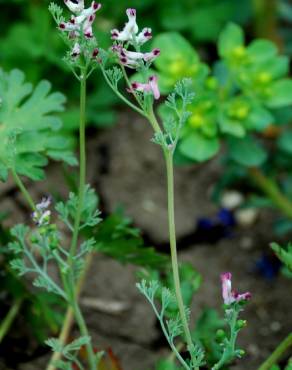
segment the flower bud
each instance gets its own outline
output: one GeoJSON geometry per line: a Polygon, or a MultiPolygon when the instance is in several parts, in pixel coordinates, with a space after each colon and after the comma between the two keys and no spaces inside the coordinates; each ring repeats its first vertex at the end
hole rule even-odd
{"type": "Polygon", "coordinates": [[[238,320],[236,323],[236,329],[241,329],[247,326],[247,321],[245,320],[238,320]]]}
{"type": "Polygon", "coordinates": [[[245,351],[242,349],[237,349],[239,350],[235,350],[237,351],[235,352],[237,357],[240,358],[241,358],[245,355],[245,351]]]}

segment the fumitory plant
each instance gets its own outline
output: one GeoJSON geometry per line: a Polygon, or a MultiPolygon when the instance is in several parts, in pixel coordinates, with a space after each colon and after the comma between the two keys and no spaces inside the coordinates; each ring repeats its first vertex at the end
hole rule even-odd
{"type": "MultiPolygon", "coordinates": [[[[21,275],[30,274],[34,276],[33,284],[58,296],[67,304],[68,312],[59,338],[50,338],[46,342],[54,352],[47,370],[59,369],[85,368],[78,354],[82,346],[86,348],[86,369],[95,370],[99,364],[104,352],[95,350],[82,312],[78,302],[80,279],[84,274],[93,251],[99,243],[93,236],[99,237],[94,228],[101,222],[97,196],[86,182],[86,139],[85,135],[86,113],[86,94],[87,80],[96,69],[100,69],[107,84],[121,100],[149,121],[154,133],[152,141],[161,147],[166,166],[169,233],[173,290],[161,285],[156,280],[144,281],[136,285],[152,306],[167,340],[178,362],[185,369],[196,370],[205,365],[205,354],[201,345],[194,339],[190,324],[190,311],[183,300],[176,244],[174,200],[174,176],[173,159],[180,137],[191,114],[189,107],[195,98],[191,79],[183,79],[176,84],[174,90],[167,98],[164,105],[168,113],[158,121],[153,104],[160,99],[159,78],[150,68],[160,55],[160,50],[157,46],[150,51],[143,51],[144,44],[153,37],[150,27],[139,30],[136,20],[136,9],[127,9],[128,20],[122,30],[112,29],[113,46],[108,51],[98,47],[92,28],[96,13],[102,5],[93,1],[87,9],[83,0],[65,0],[65,4],[72,14],[68,20],[64,17],[62,8],[55,4],[50,4],[50,10],[68,50],[64,60],[80,84],[80,119],[79,136],[80,144],[78,193],[70,193],[68,200],[58,202],[53,213],[51,197],[45,197],[39,202],[34,202],[19,175],[41,180],[44,175],[43,168],[47,163],[48,157],[76,165],[76,160],[67,147],[65,139],[54,134],[60,123],[53,114],[63,109],[64,97],[59,94],[49,94],[50,87],[47,82],[41,83],[27,99],[32,87],[24,82],[23,75],[17,71],[2,76],[4,82],[0,91],[3,106],[0,113],[1,131],[3,146],[0,152],[1,177],[4,181],[10,172],[32,210],[33,227],[21,224],[12,228],[13,241],[8,244],[9,250],[17,257],[11,261],[11,266],[21,275]],[[81,336],[70,343],[65,342],[68,324],[73,314],[81,336]],[[59,227],[60,222],[66,226],[71,236],[70,244],[66,246],[66,239],[59,227]],[[51,275],[49,266],[53,261],[57,267],[58,276],[51,275]],[[131,81],[127,69],[137,72],[137,80],[131,81]],[[123,91],[119,90],[122,78],[128,87],[123,91]]],[[[224,273],[221,277],[225,317],[229,329],[218,333],[220,352],[218,361],[211,366],[213,370],[219,369],[243,355],[244,351],[236,347],[237,334],[247,323],[237,318],[250,297],[250,293],[239,294],[231,288],[231,273],[224,273]]]]}

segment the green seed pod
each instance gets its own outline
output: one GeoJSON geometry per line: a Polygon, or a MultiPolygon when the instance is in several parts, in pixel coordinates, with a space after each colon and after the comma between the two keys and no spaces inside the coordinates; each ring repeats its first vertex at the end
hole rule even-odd
{"type": "Polygon", "coordinates": [[[216,338],[218,341],[222,341],[226,336],[226,334],[224,330],[222,329],[218,329],[216,333],[216,338]]]}
{"type": "Polygon", "coordinates": [[[241,329],[247,326],[247,321],[245,320],[238,320],[236,323],[236,329],[241,329]]]}

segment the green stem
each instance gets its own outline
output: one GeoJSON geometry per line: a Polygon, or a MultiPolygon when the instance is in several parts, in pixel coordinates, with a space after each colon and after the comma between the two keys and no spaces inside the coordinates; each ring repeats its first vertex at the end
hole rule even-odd
{"type": "Polygon", "coordinates": [[[19,311],[22,304],[22,299],[17,299],[19,300],[16,300],[8,312],[6,316],[2,322],[1,321],[0,330],[0,344],[9,330],[13,322],[19,311]]]}
{"type": "MultiPolygon", "coordinates": [[[[70,305],[67,309],[65,317],[62,328],[60,334],[58,338],[61,344],[65,345],[67,342],[73,322],[74,316],[74,311],[70,305]]],[[[92,262],[94,253],[89,253],[86,258],[85,267],[80,277],[79,277],[76,289],[75,294],[76,299],[78,300],[83,286],[85,281],[86,275],[92,262]]],[[[46,370],[56,370],[55,363],[62,358],[62,354],[59,352],[53,352],[52,356],[46,370]]]]}
{"type": "Polygon", "coordinates": [[[181,290],[179,273],[177,253],[176,240],[175,222],[174,203],[174,189],[173,160],[173,156],[171,152],[165,152],[166,167],[167,173],[167,183],[168,205],[168,212],[169,234],[171,256],[175,293],[178,305],[180,315],[183,327],[184,334],[186,339],[189,350],[193,347],[193,344],[188,324],[182,295],[181,290]]]}
{"type": "Polygon", "coordinates": [[[145,115],[144,111],[131,102],[121,94],[115,86],[113,86],[108,77],[103,67],[101,67],[101,70],[106,82],[107,82],[108,85],[117,96],[125,103],[135,111],[145,117],[145,115]]]}
{"type": "Polygon", "coordinates": [[[14,169],[11,169],[11,172],[13,176],[15,182],[21,191],[25,199],[32,210],[35,211],[36,209],[35,203],[24,185],[21,179],[18,175],[14,169]]]}
{"type": "Polygon", "coordinates": [[[134,97],[141,108],[143,110],[144,110],[143,103],[142,105],[141,101],[134,90],[127,74],[125,67],[121,64],[120,65],[121,69],[125,80],[128,87],[134,97]]]}
{"type": "Polygon", "coordinates": [[[152,107],[151,105],[150,110],[147,117],[149,120],[156,134],[157,133],[161,133],[162,131],[159,124],[157,119],[153,110],[153,105],[152,107]]]}
{"type": "Polygon", "coordinates": [[[86,174],[86,148],[85,137],[86,115],[86,70],[84,70],[82,74],[83,75],[80,82],[80,115],[79,138],[80,145],[79,152],[80,161],[79,166],[80,166],[79,181],[78,204],[74,225],[73,234],[70,250],[70,255],[72,259],[76,251],[77,247],[79,231],[81,220],[81,215],[83,207],[85,190],[86,174]]]}
{"type": "Polygon", "coordinates": [[[258,369],[259,370],[269,370],[280,358],[286,350],[290,347],[292,348],[292,333],[290,333],[278,346],[274,351],[268,358],[258,369]]]}
{"type": "Polygon", "coordinates": [[[276,182],[271,179],[267,177],[263,174],[260,169],[254,167],[249,169],[249,174],[256,184],[272,201],[287,217],[292,218],[292,204],[290,200],[281,192],[276,182]]]}
{"type": "MultiPolygon", "coordinates": [[[[74,297],[74,301],[72,302],[72,306],[77,324],[78,324],[81,335],[89,337],[89,333],[83,316],[79,307],[78,302],[78,297],[74,297]]],[[[90,342],[86,344],[87,358],[90,369],[91,370],[96,370],[95,357],[95,356],[90,340],[90,342]]]]}

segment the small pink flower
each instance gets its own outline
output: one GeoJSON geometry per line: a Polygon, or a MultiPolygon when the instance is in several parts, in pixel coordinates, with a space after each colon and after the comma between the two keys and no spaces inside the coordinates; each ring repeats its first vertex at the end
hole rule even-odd
{"type": "MultiPolygon", "coordinates": [[[[145,83],[133,82],[131,86],[133,90],[146,93],[152,93],[155,99],[158,100],[160,97],[160,93],[158,85],[158,80],[157,76],[152,76],[148,78],[148,83],[145,83]]],[[[132,92],[129,88],[128,91],[128,92],[132,92]]]]}
{"type": "Polygon", "coordinates": [[[151,28],[145,28],[137,35],[136,40],[136,42],[140,45],[144,44],[146,42],[152,38],[152,32],[151,28]]]}
{"type": "Polygon", "coordinates": [[[80,36],[80,31],[83,30],[84,35],[88,38],[93,37],[92,29],[92,25],[94,21],[95,17],[95,13],[101,8],[101,4],[97,3],[94,1],[92,2],[90,7],[84,10],[84,2],[80,2],[76,4],[71,1],[67,0],[66,4],[71,11],[71,2],[75,7],[72,8],[76,9],[77,5],[79,10],[72,11],[80,14],[77,16],[72,16],[69,22],[64,22],[60,23],[59,28],[63,31],[71,32],[69,33],[72,38],[80,36]]]}
{"type": "Polygon", "coordinates": [[[76,42],[71,52],[71,56],[75,58],[76,58],[80,55],[81,51],[79,43],[76,42]]]}
{"type": "Polygon", "coordinates": [[[128,17],[128,21],[125,25],[122,31],[120,31],[117,29],[113,29],[111,32],[112,39],[123,43],[124,42],[129,42],[135,45],[136,44],[141,45],[143,44],[152,38],[152,32],[151,28],[145,28],[139,33],[138,34],[139,30],[137,23],[136,22],[136,10],[131,8],[127,9],[126,13],[128,17]]]}
{"type": "Polygon", "coordinates": [[[112,50],[118,54],[121,64],[133,69],[138,68],[142,60],[143,61],[148,62],[152,62],[155,58],[159,56],[160,52],[160,50],[159,49],[155,49],[151,52],[145,53],[130,51],[127,50],[120,45],[116,45],[114,46],[113,46],[112,50]]]}
{"type": "Polygon", "coordinates": [[[128,21],[125,25],[122,31],[120,31],[116,29],[111,30],[112,39],[123,42],[132,41],[134,36],[137,34],[138,30],[138,26],[136,22],[136,10],[131,8],[130,8],[128,9],[127,9],[126,13],[128,17],[128,21]]]}
{"type": "Polygon", "coordinates": [[[232,285],[231,278],[232,280],[232,275],[230,272],[226,272],[221,274],[222,290],[222,294],[224,302],[224,304],[229,305],[235,302],[237,302],[245,300],[250,300],[251,296],[250,292],[245,292],[247,293],[240,294],[233,290],[232,289],[232,285]]]}
{"type": "Polygon", "coordinates": [[[152,52],[145,53],[143,59],[148,62],[152,62],[155,59],[160,55],[160,49],[156,48],[151,51],[152,52]]]}

